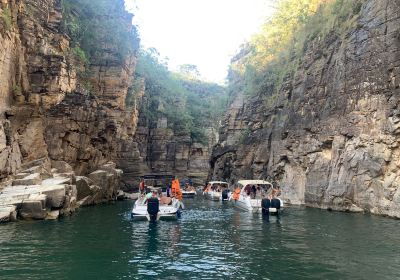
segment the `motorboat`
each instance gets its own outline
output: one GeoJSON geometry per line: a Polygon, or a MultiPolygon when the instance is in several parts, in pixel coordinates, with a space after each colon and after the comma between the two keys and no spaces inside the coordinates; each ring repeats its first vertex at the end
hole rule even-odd
{"type": "Polygon", "coordinates": [[[221,181],[210,181],[207,185],[203,192],[203,194],[206,198],[214,201],[227,200],[229,199],[229,185],[227,182],[221,181]]]}
{"type": "Polygon", "coordinates": [[[231,195],[230,200],[234,206],[243,210],[255,213],[262,213],[263,207],[264,210],[268,209],[268,213],[273,214],[278,213],[282,210],[283,206],[283,202],[280,198],[274,197],[267,197],[273,192],[273,187],[271,183],[267,181],[261,180],[240,180],[237,184],[236,188],[231,195]]]}
{"type": "Polygon", "coordinates": [[[188,189],[186,190],[182,190],[182,196],[188,198],[192,198],[196,196],[197,194],[196,190],[194,189],[188,189]]]}
{"type": "Polygon", "coordinates": [[[175,198],[171,198],[171,203],[167,205],[160,203],[161,199],[154,197],[147,199],[143,196],[140,196],[135,202],[134,206],[131,212],[131,216],[133,220],[145,220],[149,221],[168,220],[175,220],[179,218],[181,214],[181,209],[185,208],[182,202],[175,198]]]}

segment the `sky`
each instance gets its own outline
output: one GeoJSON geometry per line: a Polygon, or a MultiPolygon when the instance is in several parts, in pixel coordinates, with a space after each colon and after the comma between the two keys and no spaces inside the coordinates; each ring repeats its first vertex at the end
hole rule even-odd
{"type": "Polygon", "coordinates": [[[258,31],[260,27],[272,10],[267,4],[269,0],[125,0],[128,10],[134,13],[134,24],[138,26],[142,44],[145,48],[154,47],[159,51],[162,58],[167,57],[170,70],[176,70],[179,65],[186,64],[192,64],[197,65],[199,71],[205,80],[221,83],[225,80],[231,58],[238,52],[240,45],[258,31]]]}

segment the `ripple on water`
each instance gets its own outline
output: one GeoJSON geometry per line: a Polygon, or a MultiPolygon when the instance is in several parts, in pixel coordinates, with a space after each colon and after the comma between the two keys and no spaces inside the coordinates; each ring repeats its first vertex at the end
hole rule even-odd
{"type": "Polygon", "coordinates": [[[272,217],[268,223],[259,216],[239,211],[217,202],[211,202],[197,198],[185,203],[187,207],[179,221],[150,224],[146,222],[132,222],[130,218],[131,202],[81,209],[75,216],[57,221],[31,222],[19,222],[0,226],[0,279],[215,279],[364,279],[374,277],[381,279],[400,279],[400,236],[397,231],[400,221],[376,217],[320,211],[315,209],[291,208],[279,219],[272,217]]]}

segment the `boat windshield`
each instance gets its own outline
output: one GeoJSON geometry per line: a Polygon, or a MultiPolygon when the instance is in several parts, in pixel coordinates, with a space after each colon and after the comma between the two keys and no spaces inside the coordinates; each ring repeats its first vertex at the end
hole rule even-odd
{"type": "Polygon", "coordinates": [[[226,183],[213,183],[211,186],[211,190],[214,191],[220,192],[228,188],[230,186],[226,183]]]}
{"type": "Polygon", "coordinates": [[[241,193],[246,196],[248,196],[253,199],[261,199],[263,196],[268,195],[269,195],[272,189],[272,185],[268,184],[249,184],[242,188],[242,189],[241,193]]]}

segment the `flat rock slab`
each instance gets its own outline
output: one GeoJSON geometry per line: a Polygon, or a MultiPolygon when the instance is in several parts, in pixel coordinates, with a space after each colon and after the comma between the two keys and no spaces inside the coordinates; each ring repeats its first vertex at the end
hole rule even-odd
{"type": "Polygon", "coordinates": [[[110,174],[106,171],[102,170],[96,170],[88,175],[89,178],[96,184],[100,186],[106,185],[107,183],[107,175],[109,175],[110,174]]]}
{"type": "Polygon", "coordinates": [[[22,179],[27,176],[29,176],[29,173],[17,173],[19,174],[15,175],[15,179],[22,179]]]}
{"type": "Polygon", "coordinates": [[[35,185],[40,183],[41,181],[41,177],[40,173],[33,173],[35,174],[31,174],[21,179],[17,179],[12,182],[13,187],[14,186],[23,185],[27,186],[30,185],[35,185]]]}
{"type": "Polygon", "coordinates": [[[60,178],[53,178],[47,179],[42,181],[42,186],[51,186],[60,185],[69,184],[70,182],[70,178],[58,177],[60,178]]]}

